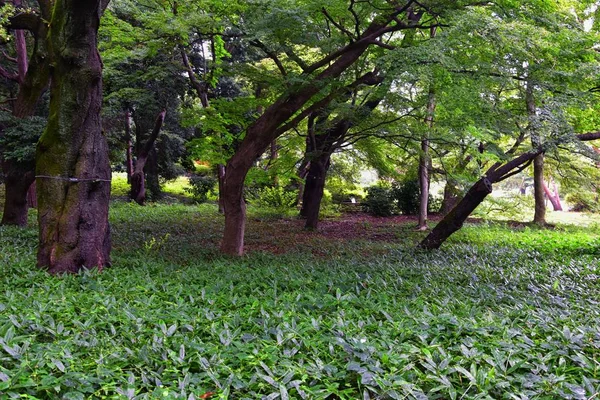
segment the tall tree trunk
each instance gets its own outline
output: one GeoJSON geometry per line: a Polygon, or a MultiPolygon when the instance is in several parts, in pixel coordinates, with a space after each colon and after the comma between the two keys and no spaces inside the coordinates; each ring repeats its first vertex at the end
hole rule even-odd
{"type": "Polygon", "coordinates": [[[311,161],[309,171],[306,178],[303,200],[303,209],[305,209],[306,220],[305,229],[312,230],[316,230],[318,226],[321,202],[323,197],[326,177],[330,164],[330,152],[322,153],[317,159],[311,161]]]}
{"type": "MultiPolygon", "coordinates": [[[[546,212],[545,196],[544,191],[544,153],[537,155],[533,162],[534,191],[535,205],[535,209],[533,222],[540,225],[546,224],[545,216],[546,212]]],[[[542,144],[540,135],[535,125],[536,109],[532,82],[528,79],[526,90],[526,106],[528,115],[530,119],[529,127],[531,134],[531,140],[533,148],[537,148],[542,144]]]]}
{"type": "Polygon", "coordinates": [[[166,110],[162,110],[157,117],[154,126],[153,130],[150,136],[143,146],[138,146],[138,152],[134,170],[131,179],[131,198],[140,205],[144,205],[146,198],[146,180],[145,169],[148,158],[162,127],[166,113],[166,110]]]}
{"type": "Polygon", "coordinates": [[[102,101],[102,65],[97,46],[97,34],[103,6],[100,1],[56,0],[53,4],[52,18],[50,22],[49,42],[50,56],[52,60],[50,114],[48,125],[38,144],[36,158],[39,211],[38,216],[39,227],[38,266],[45,268],[51,273],[75,273],[83,267],[102,269],[110,264],[110,233],[108,219],[108,212],[110,193],[110,170],[107,141],[102,131],[100,113],[102,101]]]}
{"type": "Polygon", "coordinates": [[[130,184],[134,169],[133,162],[133,145],[131,131],[131,110],[127,109],[125,113],[125,123],[126,149],[126,163],[127,183],[130,184]]]}
{"type": "MultiPolygon", "coordinates": [[[[15,29],[15,41],[16,57],[18,73],[16,78],[19,88],[13,107],[13,116],[20,118],[27,118],[34,115],[37,104],[42,95],[48,87],[49,77],[49,64],[46,45],[47,25],[40,19],[32,33],[35,38],[31,61],[28,60],[25,30],[15,29]]],[[[21,163],[14,160],[6,159],[2,161],[2,168],[5,179],[5,201],[3,207],[2,225],[13,225],[22,226],[26,225],[29,203],[27,197],[30,185],[33,183],[35,175],[35,163],[21,163]]],[[[14,1],[15,6],[19,6],[22,1],[14,1]]],[[[43,17],[48,17],[44,13],[43,17]]]]}
{"type": "MultiPolygon", "coordinates": [[[[424,134],[421,143],[421,151],[419,163],[419,175],[420,197],[418,223],[418,230],[427,230],[428,203],[429,197],[430,180],[429,171],[430,167],[429,148],[429,132],[424,134]]],[[[425,120],[428,131],[433,128],[434,115],[436,105],[434,89],[430,87],[427,108],[427,114],[425,120]]]]}
{"type": "Polygon", "coordinates": [[[37,187],[34,179],[33,181],[29,187],[27,194],[27,199],[28,207],[31,208],[37,208],[37,187]]]}

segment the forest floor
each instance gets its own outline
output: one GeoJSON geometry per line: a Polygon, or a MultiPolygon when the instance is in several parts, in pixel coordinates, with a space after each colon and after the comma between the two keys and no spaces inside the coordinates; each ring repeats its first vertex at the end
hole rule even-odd
{"type": "Polygon", "coordinates": [[[36,231],[34,211],[27,229],[0,227],[0,398],[61,399],[129,398],[134,399],[353,399],[596,398],[600,392],[600,231],[596,216],[570,215],[575,224],[558,223],[548,230],[522,223],[471,220],[438,251],[423,252],[414,247],[426,233],[415,231],[412,217],[375,218],[359,213],[323,220],[317,232],[305,232],[302,220],[250,207],[246,238],[248,255],[238,258],[224,257],[217,253],[224,220],[213,205],[149,204],[145,207],[118,201],[112,203],[113,266],[101,273],[89,271],[73,276],[53,277],[35,268],[36,231]]]}

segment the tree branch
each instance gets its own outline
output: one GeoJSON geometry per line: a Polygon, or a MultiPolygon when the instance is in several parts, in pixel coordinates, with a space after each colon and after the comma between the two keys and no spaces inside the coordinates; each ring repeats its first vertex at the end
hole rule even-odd
{"type": "Polygon", "coordinates": [[[259,48],[270,58],[274,61],[280,72],[284,77],[287,76],[287,72],[281,61],[275,52],[269,50],[267,46],[259,40],[255,39],[250,42],[251,46],[252,45],[259,48]]]}

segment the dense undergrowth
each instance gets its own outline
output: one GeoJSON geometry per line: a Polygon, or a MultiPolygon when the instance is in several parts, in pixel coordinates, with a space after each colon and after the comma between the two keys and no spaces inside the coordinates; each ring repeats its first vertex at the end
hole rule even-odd
{"type": "Polygon", "coordinates": [[[439,251],[424,253],[413,249],[421,235],[408,226],[359,222],[360,236],[339,238],[302,231],[302,221],[263,219],[258,213],[250,217],[248,229],[249,256],[237,259],[220,257],[217,250],[223,222],[213,206],[151,205],[144,208],[117,202],[111,212],[114,248],[113,267],[99,274],[94,271],[61,278],[51,277],[35,268],[36,229],[0,228],[0,397],[38,399],[127,398],[195,399],[202,398],[259,399],[455,399],[496,398],[519,399],[593,398],[600,393],[600,245],[598,227],[559,227],[548,230],[502,224],[477,223],[468,226],[439,251]]]}

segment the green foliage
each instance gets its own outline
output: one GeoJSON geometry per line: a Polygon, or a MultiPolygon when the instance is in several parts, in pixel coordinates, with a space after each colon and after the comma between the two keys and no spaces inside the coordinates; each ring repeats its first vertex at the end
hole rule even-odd
{"type": "Polygon", "coordinates": [[[398,209],[402,214],[409,215],[413,215],[418,214],[420,202],[420,189],[419,182],[415,179],[403,179],[405,180],[393,183],[391,195],[396,202],[398,209]]]}
{"type": "Polygon", "coordinates": [[[14,161],[25,164],[34,162],[35,158],[35,146],[45,128],[46,123],[46,119],[41,117],[17,118],[5,111],[0,111],[0,124],[3,128],[0,133],[0,147],[2,155],[5,159],[14,161]]]}
{"type": "Polygon", "coordinates": [[[585,192],[574,192],[568,194],[565,199],[571,206],[572,211],[582,212],[592,212],[596,213],[600,212],[600,204],[598,200],[598,195],[593,193],[585,192]]]}
{"type": "Polygon", "coordinates": [[[362,204],[364,211],[375,216],[384,217],[393,215],[396,210],[394,202],[394,196],[390,187],[378,185],[375,185],[367,188],[367,195],[362,204]]]}
{"type": "Polygon", "coordinates": [[[186,192],[190,193],[194,201],[198,203],[203,203],[207,201],[209,193],[214,189],[217,182],[217,178],[213,176],[209,175],[192,175],[189,179],[189,183],[190,187],[186,188],[186,192]]]}
{"type": "Polygon", "coordinates": [[[249,198],[250,202],[262,207],[270,207],[278,209],[289,209],[295,207],[297,199],[297,191],[289,190],[280,186],[269,186],[256,190],[249,198]]]}
{"type": "MultiPolygon", "coordinates": [[[[590,398],[600,391],[598,361],[600,310],[598,303],[598,227],[545,230],[494,224],[467,225],[444,250],[428,253],[413,250],[414,241],[382,245],[362,239],[339,242],[320,236],[314,242],[294,243],[315,235],[302,234],[301,220],[296,230],[289,221],[249,222],[250,246],[288,242],[291,253],[277,256],[254,252],[243,258],[222,258],[216,255],[222,222],[213,206],[139,206],[119,202],[110,210],[114,237],[114,266],[100,274],[89,270],[76,276],[52,277],[35,268],[36,228],[19,229],[0,226],[0,377],[0,392],[8,398],[89,398],[186,399],[214,393],[211,398],[304,398],[308,399],[411,398],[590,398]]],[[[416,239],[412,227],[385,226],[385,232],[416,239]]],[[[375,227],[363,225],[365,233],[375,227]]]]}

